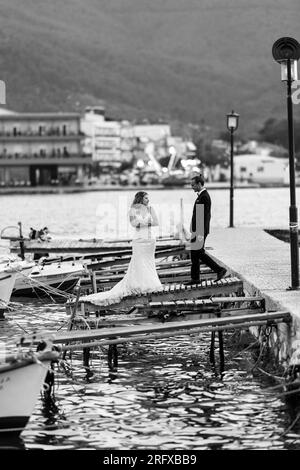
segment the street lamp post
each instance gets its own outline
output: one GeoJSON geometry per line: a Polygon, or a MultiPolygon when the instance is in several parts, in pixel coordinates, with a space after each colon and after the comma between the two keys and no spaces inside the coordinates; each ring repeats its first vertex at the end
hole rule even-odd
{"type": "Polygon", "coordinates": [[[236,131],[238,127],[239,115],[233,111],[229,114],[227,114],[227,127],[230,132],[230,143],[231,147],[230,160],[230,220],[229,227],[234,227],[234,223],[233,221],[234,217],[233,213],[234,199],[234,164],[233,160],[234,146],[234,139],[233,135],[235,131],[236,131]]]}
{"type": "Polygon", "coordinates": [[[288,128],[289,156],[290,201],[289,214],[290,242],[291,272],[291,285],[290,289],[294,290],[299,289],[299,255],[298,232],[298,210],[296,204],[295,171],[295,157],[294,132],[293,113],[292,94],[291,90],[293,81],[297,79],[297,62],[300,57],[300,44],[294,38],[284,37],[277,40],[274,44],[272,50],[273,57],[281,66],[281,80],[287,82],[287,106],[288,128]]]}

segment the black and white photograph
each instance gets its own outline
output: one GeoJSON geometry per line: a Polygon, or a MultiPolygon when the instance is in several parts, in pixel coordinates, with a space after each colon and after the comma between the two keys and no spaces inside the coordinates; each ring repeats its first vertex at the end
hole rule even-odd
{"type": "Polygon", "coordinates": [[[72,451],[96,451],[97,465],[135,468],[145,465],[184,465],[197,468],[208,451],[269,451],[300,450],[300,300],[299,247],[300,161],[300,0],[0,0],[0,451],[72,451]]]}

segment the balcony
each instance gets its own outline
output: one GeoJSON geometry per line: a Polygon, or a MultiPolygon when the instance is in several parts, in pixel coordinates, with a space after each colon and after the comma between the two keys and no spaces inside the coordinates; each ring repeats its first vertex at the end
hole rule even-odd
{"type": "Polygon", "coordinates": [[[84,134],[80,132],[78,133],[71,133],[73,132],[64,133],[58,130],[52,129],[41,133],[37,132],[36,133],[28,131],[29,132],[0,132],[0,142],[4,143],[7,142],[21,142],[40,141],[38,142],[47,141],[75,141],[73,140],[79,141],[84,138],[84,134]]]}
{"type": "Polygon", "coordinates": [[[76,166],[84,164],[92,164],[92,156],[89,154],[71,154],[67,152],[65,153],[61,153],[60,155],[51,153],[49,154],[29,154],[31,155],[23,154],[14,154],[16,155],[8,154],[4,155],[0,153],[0,167],[7,166],[11,166],[46,165],[74,165],[76,166]]]}

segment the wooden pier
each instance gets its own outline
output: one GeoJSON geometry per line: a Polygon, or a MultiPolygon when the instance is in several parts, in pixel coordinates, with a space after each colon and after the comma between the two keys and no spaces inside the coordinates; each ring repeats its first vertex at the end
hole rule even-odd
{"type": "MultiPolygon", "coordinates": [[[[52,240],[48,242],[23,240],[25,251],[40,253],[62,253],[82,257],[90,273],[81,279],[81,286],[75,301],[71,300],[66,303],[66,310],[70,317],[69,330],[56,333],[54,343],[61,344],[64,351],[83,348],[85,365],[91,348],[103,345],[114,346],[127,342],[140,342],[181,335],[197,334],[203,332],[211,332],[211,356],[214,349],[214,334],[218,331],[219,339],[220,360],[223,361],[223,346],[222,331],[228,329],[246,329],[253,326],[270,327],[290,322],[290,315],[287,310],[266,311],[265,298],[257,295],[245,296],[244,282],[234,274],[216,282],[216,275],[206,266],[201,264],[201,282],[194,285],[184,284],[190,277],[190,261],[187,257],[186,246],[179,240],[165,237],[157,241],[155,254],[157,271],[163,287],[160,291],[125,297],[120,301],[109,305],[98,305],[91,302],[88,296],[82,295],[89,289],[94,293],[108,290],[123,278],[130,262],[132,251],[130,239],[105,241],[97,239],[87,240],[52,240]]],[[[15,240],[11,251],[19,251],[19,244],[15,240]]]]}
{"type": "MultiPolygon", "coordinates": [[[[104,345],[119,344],[127,342],[141,342],[164,337],[192,334],[208,331],[212,332],[230,329],[241,329],[259,325],[274,326],[281,322],[290,322],[290,315],[287,311],[269,312],[264,312],[261,303],[263,299],[251,298],[235,298],[229,297],[220,299],[214,298],[191,305],[184,305],[188,311],[191,307],[199,315],[205,316],[209,315],[209,318],[179,319],[175,317],[169,319],[157,317],[155,322],[153,318],[146,317],[143,309],[144,317],[128,316],[123,319],[98,319],[98,327],[87,329],[74,329],[67,331],[58,331],[53,338],[53,343],[63,345],[62,350],[70,350],[94,347],[104,345]],[[246,302],[252,304],[251,309],[243,307],[228,308],[222,309],[222,305],[236,302],[242,304],[246,302]]],[[[47,334],[40,332],[33,337],[23,337],[23,344],[37,343],[47,334]]],[[[148,307],[152,309],[158,307],[152,305],[148,307]]],[[[138,305],[137,310],[142,307],[138,305]]]]}
{"type": "MultiPolygon", "coordinates": [[[[58,239],[46,241],[24,239],[22,241],[25,252],[38,253],[85,253],[95,253],[101,255],[104,253],[112,255],[119,252],[123,254],[130,254],[132,239],[126,239],[123,241],[117,241],[113,240],[109,241],[102,239],[93,239],[85,240],[81,239],[77,240],[71,239],[58,239]]],[[[182,251],[185,247],[181,240],[177,239],[163,237],[165,238],[157,238],[156,245],[157,250],[162,249],[166,250],[170,249],[182,251]]],[[[20,251],[20,245],[19,240],[11,241],[10,251],[15,253],[20,251]]]]}
{"type": "MultiPolygon", "coordinates": [[[[116,264],[108,267],[105,267],[100,270],[92,270],[92,275],[82,277],[80,283],[82,292],[88,294],[94,292],[99,292],[110,289],[118,282],[122,279],[126,272],[129,264],[116,264]]],[[[158,263],[156,267],[159,278],[162,284],[171,284],[175,282],[177,284],[182,284],[190,279],[190,272],[191,268],[189,260],[181,260],[179,261],[158,263]]],[[[216,274],[210,270],[207,266],[203,265],[201,268],[201,280],[213,280],[216,278],[216,274]]]]}
{"type": "MultiPolygon", "coordinates": [[[[286,311],[265,312],[265,299],[261,296],[245,296],[243,283],[241,279],[235,276],[230,276],[217,281],[211,278],[216,275],[205,266],[201,266],[201,276],[207,278],[194,285],[186,285],[182,282],[190,273],[190,261],[185,259],[173,259],[168,261],[157,260],[157,271],[163,283],[162,291],[124,297],[120,302],[102,306],[94,304],[88,298],[80,297],[81,291],[77,292],[76,300],[67,302],[66,310],[70,315],[68,330],[56,332],[53,342],[61,345],[62,351],[83,350],[83,365],[89,370],[90,348],[108,346],[108,364],[117,364],[117,345],[129,342],[142,342],[182,335],[199,334],[205,332],[211,332],[210,359],[214,363],[215,335],[217,331],[219,340],[220,370],[224,371],[223,330],[247,329],[254,326],[275,327],[280,323],[290,323],[290,314],[286,311]],[[171,279],[176,282],[167,283],[171,279]]],[[[101,269],[93,271],[90,281],[94,292],[111,287],[123,277],[130,257],[126,254],[118,252],[119,259],[98,260],[97,264],[107,262],[101,269]]],[[[39,333],[33,338],[23,338],[23,345],[39,341],[46,334],[39,333]]]]}
{"type": "MultiPolygon", "coordinates": [[[[127,311],[138,305],[148,306],[150,302],[158,302],[180,300],[184,300],[199,299],[207,297],[235,294],[241,295],[243,290],[243,284],[241,280],[236,277],[229,277],[218,281],[205,280],[196,285],[173,284],[164,285],[161,291],[145,294],[128,296],[123,298],[120,302],[106,306],[100,306],[84,300],[80,299],[79,304],[81,311],[88,315],[93,312],[96,314],[106,310],[127,311]]],[[[71,301],[66,304],[67,312],[70,313],[75,302],[71,301]]]]}

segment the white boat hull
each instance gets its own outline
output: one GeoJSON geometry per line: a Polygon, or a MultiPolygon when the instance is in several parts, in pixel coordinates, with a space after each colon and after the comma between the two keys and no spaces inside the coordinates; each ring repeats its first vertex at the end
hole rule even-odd
{"type": "Polygon", "coordinates": [[[13,433],[18,434],[24,429],[33,411],[48,370],[49,360],[42,363],[29,361],[21,361],[20,363],[16,363],[0,366],[0,436],[6,433],[13,433]]]}
{"type": "Polygon", "coordinates": [[[67,291],[73,288],[80,278],[86,271],[84,267],[80,264],[74,264],[69,263],[68,265],[61,265],[60,267],[56,265],[46,265],[43,267],[35,267],[27,276],[23,274],[16,279],[15,285],[13,291],[13,295],[42,295],[47,293],[45,289],[49,286],[60,290],[67,291]]]}
{"type": "Polygon", "coordinates": [[[17,272],[14,272],[0,271],[0,300],[5,301],[3,302],[8,303],[10,300],[15,283],[15,281],[17,276],[17,272]]]}

